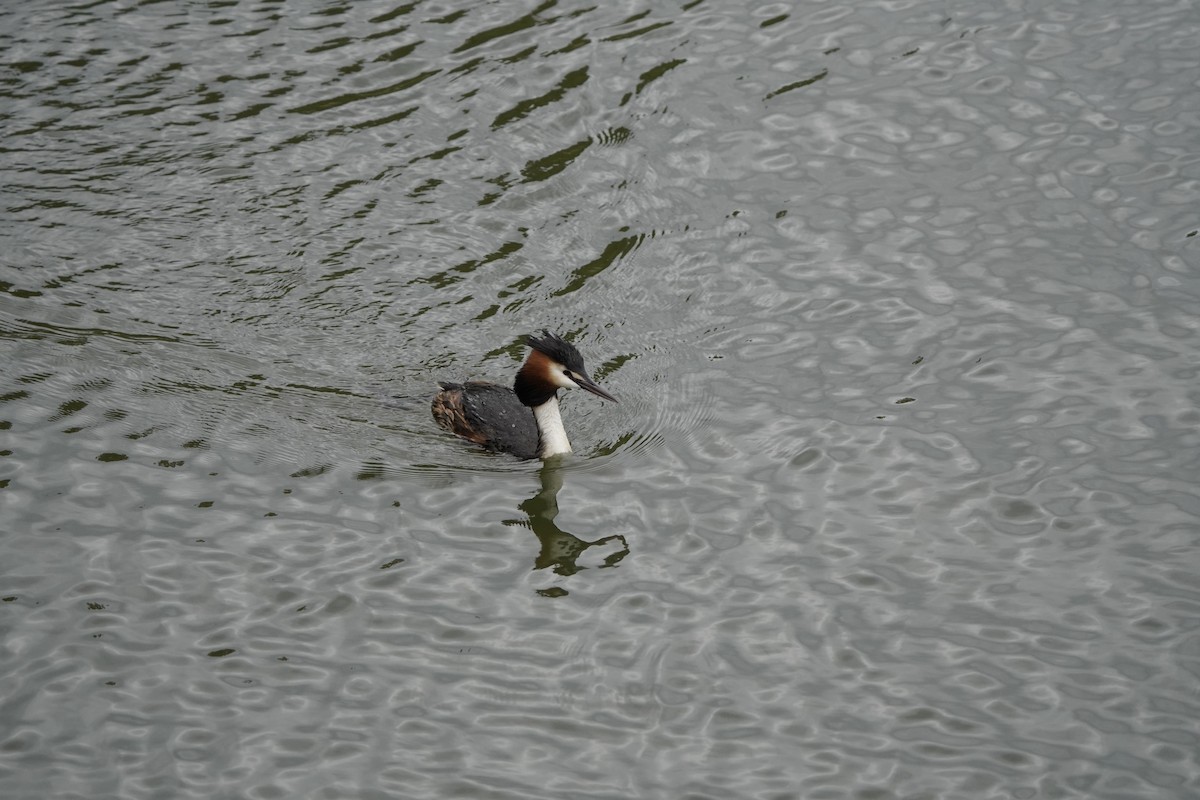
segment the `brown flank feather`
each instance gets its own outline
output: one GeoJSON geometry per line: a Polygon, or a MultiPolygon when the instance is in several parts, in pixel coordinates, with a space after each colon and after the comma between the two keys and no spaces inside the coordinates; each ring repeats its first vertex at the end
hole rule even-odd
{"type": "Polygon", "coordinates": [[[463,386],[459,384],[446,384],[435,397],[432,404],[432,413],[438,425],[462,437],[478,444],[485,444],[487,438],[484,432],[473,429],[466,417],[464,407],[463,386]]]}

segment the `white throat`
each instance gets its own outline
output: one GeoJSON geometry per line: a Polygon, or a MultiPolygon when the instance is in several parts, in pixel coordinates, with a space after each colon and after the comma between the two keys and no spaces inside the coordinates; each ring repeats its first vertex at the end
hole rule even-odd
{"type": "Polygon", "coordinates": [[[539,433],[539,458],[544,459],[557,455],[572,453],[572,449],[562,422],[557,396],[552,396],[549,400],[538,406],[532,408],[539,433]]]}

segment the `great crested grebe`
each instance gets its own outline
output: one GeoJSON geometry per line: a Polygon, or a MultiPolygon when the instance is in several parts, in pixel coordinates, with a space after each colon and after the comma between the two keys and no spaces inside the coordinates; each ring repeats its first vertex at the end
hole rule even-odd
{"type": "Polygon", "coordinates": [[[542,338],[530,335],[525,341],[532,349],[518,373],[511,389],[489,382],[439,383],[440,389],[432,404],[433,416],[440,426],[460,436],[494,451],[509,453],[523,459],[547,458],[571,452],[571,447],[563,425],[556,390],[579,388],[613,402],[619,401],[593,381],[586,372],[582,357],[574,346],[560,337],[543,330],[542,338]]]}

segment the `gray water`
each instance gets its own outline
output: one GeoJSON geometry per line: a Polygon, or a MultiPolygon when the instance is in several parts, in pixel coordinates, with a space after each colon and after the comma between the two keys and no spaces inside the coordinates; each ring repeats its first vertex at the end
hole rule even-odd
{"type": "Polygon", "coordinates": [[[44,2],[8,3],[0,15],[3,223],[0,229],[0,772],[5,798],[1200,798],[1200,346],[1200,11],[1193,2],[639,2],[44,2]],[[427,407],[437,379],[511,380],[526,334],[546,327],[573,339],[618,405],[575,392],[563,401],[576,456],[549,468],[483,452],[435,428],[427,407]]]}

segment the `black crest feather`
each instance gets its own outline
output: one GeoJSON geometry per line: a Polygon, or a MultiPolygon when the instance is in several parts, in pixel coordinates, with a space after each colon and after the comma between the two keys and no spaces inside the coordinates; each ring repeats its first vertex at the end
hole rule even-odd
{"type": "Polygon", "coordinates": [[[574,346],[560,337],[544,329],[540,338],[535,335],[528,336],[526,342],[531,348],[540,352],[563,365],[573,372],[584,373],[585,369],[582,356],[574,346]]]}

